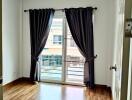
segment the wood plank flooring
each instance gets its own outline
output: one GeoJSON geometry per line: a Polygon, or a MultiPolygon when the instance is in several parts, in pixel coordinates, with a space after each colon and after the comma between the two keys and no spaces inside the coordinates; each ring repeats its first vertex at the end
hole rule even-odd
{"type": "Polygon", "coordinates": [[[42,83],[34,84],[34,85],[29,82],[25,81],[20,81],[16,83],[8,86],[4,87],[4,92],[3,96],[4,100],[112,100],[111,97],[111,92],[104,88],[101,88],[97,87],[97,88],[93,90],[87,89],[83,87],[78,86],[62,85],[56,84],[42,83]]]}

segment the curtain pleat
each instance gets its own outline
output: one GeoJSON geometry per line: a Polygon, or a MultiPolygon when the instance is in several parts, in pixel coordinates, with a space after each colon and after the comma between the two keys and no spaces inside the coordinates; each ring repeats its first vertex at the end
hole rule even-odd
{"type": "Polygon", "coordinates": [[[31,81],[37,81],[39,80],[38,73],[39,66],[37,66],[38,64],[37,65],[38,58],[44,47],[46,43],[49,33],[53,18],[54,14],[55,11],[52,9],[38,9],[40,10],[35,9],[33,10],[29,10],[30,27],[30,35],[31,51],[31,64],[30,77],[31,81]]]}
{"type": "Polygon", "coordinates": [[[93,9],[92,7],[88,7],[86,8],[75,8],[65,9],[65,12],[69,27],[74,40],[77,45],[79,49],[79,50],[84,57],[85,57],[84,72],[84,82],[86,85],[87,86],[91,88],[94,88],[95,85],[94,80],[94,57],[95,59],[94,52],[94,42],[93,38],[94,40],[93,33],[93,24],[92,20],[93,14],[93,9]]]}

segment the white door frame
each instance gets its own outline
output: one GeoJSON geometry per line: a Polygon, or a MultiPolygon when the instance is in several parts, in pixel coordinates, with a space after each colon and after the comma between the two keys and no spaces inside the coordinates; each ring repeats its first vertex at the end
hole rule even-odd
{"type": "MultiPolygon", "coordinates": [[[[130,40],[130,51],[129,64],[129,70],[128,83],[128,87],[127,96],[127,100],[132,100],[132,37],[130,40]]],[[[132,5],[131,7],[131,19],[132,17],[132,5]]]]}
{"type": "Polygon", "coordinates": [[[129,63],[129,72],[128,83],[128,87],[127,96],[127,100],[132,100],[132,81],[131,83],[132,79],[132,40],[131,38],[131,43],[129,44],[131,44],[130,48],[130,52],[129,63]]]}
{"type": "MultiPolygon", "coordinates": [[[[123,55],[122,70],[122,75],[121,90],[121,99],[119,100],[127,100],[127,96],[128,84],[128,79],[129,67],[129,63],[130,49],[130,38],[129,37],[125,37],[125,34],[124,34],[123,49],[123,55]]],[[[125,9],[124,22],[127,18],[131,18],[131,12],[132,0],[125,0],[125,9]]],[[[125,31],[123,32],[125,33],[125,31]]]]}

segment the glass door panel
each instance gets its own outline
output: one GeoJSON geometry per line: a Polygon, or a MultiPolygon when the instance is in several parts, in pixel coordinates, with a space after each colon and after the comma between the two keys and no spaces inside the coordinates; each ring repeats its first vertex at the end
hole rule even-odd
{"type": "Polygon", "coordinates": [[[46,45],[41,54],[40,59],[40,63],[41,67],[40,72],[40,76],[41,80],[48,81],[46,80],[51,81],[61,81],[62,79],[62,69],[63,65],[62,58],[62,54],[63,38],[63,18],[54,18],[52,24],[50,32],[47,40],[46,45]]]}
{"type": "Polygon", "coordinates": [[[72,84],[76,83],[79,84],[83,84],[84,70],[84,62],[85,60],[83,56],[81,55],[77,46],[73,39],[69,29],[68,27],[67,32],[67,36],[66,40],[67,38],[66,42],[67,40],[66,55],[66,82],[69,83],[74,83],[72,84]]]}

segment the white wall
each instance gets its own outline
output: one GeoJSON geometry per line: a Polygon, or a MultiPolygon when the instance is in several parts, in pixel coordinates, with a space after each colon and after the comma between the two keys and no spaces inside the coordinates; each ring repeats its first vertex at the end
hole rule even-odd
{"type": "MultiPolygon", "coordinates": [[[[98,84],[107,85],[111,86],[112,80],[111,78],[112,76],[110,71],[109,68],[112,63],[112,57],[114,37],[114,21],[115,15],[114,8],[115,10],[114,4],[114,0],[23,0],[23,10],[27,9],[38,8],[60,8],[79,7],[86,7],[91,6],[99,8],[97,9],[99,10],[95,11],[95,21],[94,30],[95,48],[95,54],[99,55],[95,62],[95,83],[98,84]]],[[[23,13],[23,45],[23,51],[21,52],[23,56],[23,64],[20,66],[23,66],[23,73],[22,73],[24,77],[29,77],[30,67],[30,47],[29,39],[28,22],[28,13],[23,13]]]]}
{"type": "Polygon", "coordinates": [[[2,24],[3,22],[2,26],[3,34],[2,32],[3,37],[2,35],[3,48],[2,46],[3,52],[3,84],[6,84],[18,78],[19,78],[20,75],[18,74],[20,73],[19,70],[19,32],[20,34],[19,30],[20,22],[19,24],[20,16],[19,17],[20,13],[19,7],[20,8],[19,4],[19,0],[2,0],[3,3],[2,4],[3,10],[2,17],[3,15],[2,24]]]}

